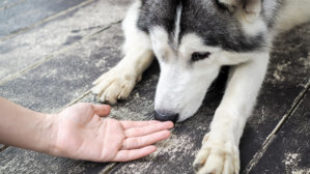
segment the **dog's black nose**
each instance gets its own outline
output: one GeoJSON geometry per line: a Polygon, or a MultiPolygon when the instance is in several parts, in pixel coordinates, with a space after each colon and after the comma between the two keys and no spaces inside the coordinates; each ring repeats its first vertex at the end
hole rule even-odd
{"type": "Polygon", "coordinates": [[[161,121],[173,121],[174,123],[178,120],[179,114],[167,112],[159,111],[155,111],[155,119],[161,121]]]}

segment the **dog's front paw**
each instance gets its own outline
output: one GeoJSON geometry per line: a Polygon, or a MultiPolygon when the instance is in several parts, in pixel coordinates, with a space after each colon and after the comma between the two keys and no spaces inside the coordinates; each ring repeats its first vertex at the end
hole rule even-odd
{"type": "Polygon", "coordinates": [[[137,76],[133,71],[129,71],[118,67],[115,67],[108,72],[104,74],[95,81],[93,83],[94,87],[91,90],[93,94],[97,95],[100,102],[106,102],[111,104],[115,104],[118,100],[127,98],[134,87],[137,81],[141,77],[137,77],[137,76]]]}
{"type": "Polygon", "coordinates": [[[237,146],[230,142],[226,141],[219,141],[215,139],[211,138],[207,135],[206,135],[203,141],[203,143],[202,147],[198,153],[194,162],[194,168],[197,174],[238,174],[239,172],[240,167],[239,156],[239,151],[237,146]]]}

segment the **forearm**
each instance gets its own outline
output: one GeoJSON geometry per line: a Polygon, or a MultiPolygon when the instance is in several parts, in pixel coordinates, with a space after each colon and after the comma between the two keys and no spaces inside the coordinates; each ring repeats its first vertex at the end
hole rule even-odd
{"type": "Polygon", "coordinates": [[[6,100],[0,97],[0,143],[32,150],[42,152],[49,153],[49,149],[51,149],[52,144],[52,140],[54,136],[52,132],[53,126],[52,121],[48,121],[50,120],[47,115],[29,110],[6,100]]]}

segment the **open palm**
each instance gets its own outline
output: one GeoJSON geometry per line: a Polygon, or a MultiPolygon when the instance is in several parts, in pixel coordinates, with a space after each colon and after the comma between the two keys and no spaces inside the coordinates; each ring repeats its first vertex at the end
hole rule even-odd
{"type": "Polygon", "coordinates": [[[137,159],[145,156],[155,151],[156,147],[152,145],[157,142],[168,138],[171,133],[167,130],[173,127],[173,122],[166,122],[162,123],[157,121],[120,121],[113,119],[103,119],[99,116],[107,116],[110,111],[110,107],[106,105],[96,105],[83,103],[71,106],[60,113],[56,115],[55,123],[56,131],[56,145],[54,153],[57,155],[71,158],[95,161],[99,162],[116,161],[128,161],[137,159]]]}

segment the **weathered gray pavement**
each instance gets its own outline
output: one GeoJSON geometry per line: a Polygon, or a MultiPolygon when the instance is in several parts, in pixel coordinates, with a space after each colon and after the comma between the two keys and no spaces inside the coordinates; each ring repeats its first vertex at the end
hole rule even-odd
{"type": "MultiPolygon", "coordinates": [[[[44,0],[2,0],[0,4],[0,95],[26,107],[43,112],[57,112],[70,103],[82,101],[95,102],[93,96],[88,92],[91,87],[92,81],[115,65],[121,59],[120,48],[123,38],[120,26],[120,22],[124,16],[130,0],[56,0],[52,1],[44,0]]],[[[240,146],[241,150],[242,173],[260,173],[310,174],[310,94],[309,90],[310,82],[310,24],[305,24],[281,35],[275,42],[268,74],[258,99],[257,105],[247,124],[240,146]]],[[[112,163],[108,164],[87,162],[54,157],[13,147],[4,147],[0,144],[0,173],[127,173],[170,173],[193,173],[192,164],[195,155],[199,149],[202,138],[207,131],[215,109],[221,98],[222,91],[218,89],[212,89],[207,96],[205,103],[196,116],[183,123],[177,124],[170,139],[159,144],[159,150],[151,156],[137,161],[125,163],[112,163]]],[[[142,82],[138,84],[128,100],[121,102],[113,108],[111,116],[121,119],[143,120],[152,118],[154,93],[158,77],[158,67],[155,61],[151,68],[144,74],[142,82]]]]}

